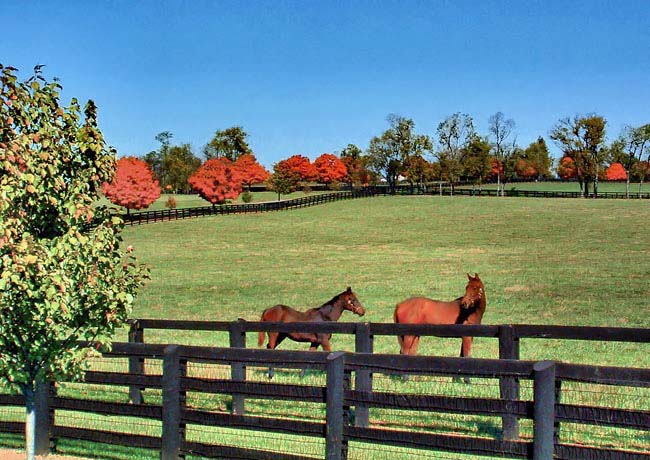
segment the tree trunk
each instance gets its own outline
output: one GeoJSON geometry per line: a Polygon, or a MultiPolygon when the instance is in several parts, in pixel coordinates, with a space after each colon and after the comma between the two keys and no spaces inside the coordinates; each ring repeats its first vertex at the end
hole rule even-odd
{"type": "Polygon", "coordinates": [[[26,460],[35,460],[36,446],[36,419],[35,396],[35,390],[32,388],[25,387],[21,390],[25,399],[26,416],[25,423],[25,440],[26,460]]]}

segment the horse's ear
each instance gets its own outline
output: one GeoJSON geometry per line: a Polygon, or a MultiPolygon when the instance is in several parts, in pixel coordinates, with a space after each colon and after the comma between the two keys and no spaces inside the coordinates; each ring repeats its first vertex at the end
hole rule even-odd
{"type": "Polygon", "coordinates": [[[478,273],[475,273],[474,279],[476,280],[480,280],[478,273]]]}
{"type": "Polygon", "coordinates": [[[472,276],[468,273],[467,274],[468,280],[472,281],[470,280],[472,280],[472,276]]]}
{"type": "Polygon", "coordinates": [[[350,293],[351,292],[352,292],[351,288],[352,287],[348,286],[346,292],[350,293]]]}

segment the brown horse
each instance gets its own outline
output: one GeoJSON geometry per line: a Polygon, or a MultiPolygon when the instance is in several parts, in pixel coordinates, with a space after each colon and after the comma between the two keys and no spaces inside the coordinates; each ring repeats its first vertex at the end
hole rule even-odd
{"type": "MultiPolygon", "coordinates": [[[[344,310],[351,311],[360,316],[365,315],[365,310],[349,286],[347,289],[319,307],[310,309],[304,312],[298,311],[286,305],[276,305],[267,309],[262,313],[261,321],[265,322],[313,322],[338,321],[344,310]]],[[[311,342],[310,351],[315,351],[320,345],[326,351],[331,351],[330,339],[332,334],[320,333],[296,332],[284,333],[268,332],[269,341],[267,345],[267,349],[274,349],[287,337],[298,342],[311,342]]],[[[259,332],[258,346],[262,346],[265,339],[265,332],[259,332]]]]}
{"type": "MultiPolygon", "coordinates": [[[[395,309],[394,316],[395,323],[408,324],[480,324],[486,308],[486,297],[483,283],[477,274],[473,277],[468,274],[468,283],[465,290],[465,295],[449,302],[440,301],[422,297],[416,297],[410,298],[398,304],[395,309]]],[[[398,336],[401,354],[416,355],[420,337],[411,335],[398,336]]],[[[462,338],[462,343],[460,357],[469,357],[472,343],[472,336],[462,338]]]]}

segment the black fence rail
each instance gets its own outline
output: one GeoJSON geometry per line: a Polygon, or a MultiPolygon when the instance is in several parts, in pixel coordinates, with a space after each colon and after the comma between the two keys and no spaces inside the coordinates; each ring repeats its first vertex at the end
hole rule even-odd
{"type": "MultiPolygon", "coordinates": [[[[162,397],[151,403],[132,404],[57,396],[50,386],[40,392],[43,417],[38,420],[39,445],[46,446],[60,437],[159,450],[162,460],[176,460],[186,455],[214,458],[309,460],[318,458],[346,459],[349,453],[361,445],[395,446],[408,449],[481,455],[503,458],[539,459],[592,459],[649,460],[650,454],[642,439],[650,439],[650,411],[614,408],[588,404],[573,405],[563,404],[560,397],[562,387],[571,381],[631,388],[650,388],[650,369],[640,369],[577,365],[544,361],[497,360],[347,353],[304,352],[117,343],[103,357],[108,360],[142,358],[156,361],[160,370],[153,375],[94,371],[86,375],[85,384],[104,385],[117,388],[135,384],[159,389],[162,397]],[[514,417],[533,426],[527,436],[514,439],[506,437],[505,432],[488,435],[437,432],[425,426],[407,423],[398,429],[381,423],[362,425],[353,422],[360,406],[401,411],[408,417],[429,413],[432,425],[440,414],[457,414],[461,416],[514,417]],[[389,376],[394,379],[467,376],[473,379],[518,380],[532,390],[526,398],[506,396],[479,397],[410,393],[365,388],[358,377],[361,373],[389,376]],[[634,447],[594,446],[562,440],[561,427],[565,422],[637,430],[640,440],[634,447]],[[105,416],[156,421],[160,426],[160,435],[147,435],[111,430],[66,425],[57,415],[62,411],[88,412],[105,416]],[[320,407],[308,418],[267,412],[247,414],[208,404],[216,394],[234,399],[241,397],[275,402],[280,407],[306,402],[320,407]],[[281,436],[299,436],[303,444],[309,439],[323,440],[311,452],[279,451],[264,443],[235,445],[223,441],[223,429],[250,433],[237,439],[245,440],[260,432],[281,436]],[[324,374],[324,379],[312,384],[286,382],[246,381],[237,369],[277,366],[296,369],[310,368],[324,374]],[[231,377],[204,375],[200,366],[224,366],[231,369],[231,377]],[[194,436],[190,432],[197,427],[214,430],[212,435],[194,436]]],[[[0,406],[21,405],[22,397],[0,395],[0,406]]],[[[0,424],[1,431],[19,432],[25,427],[22,423],[0,424]]]]}
{"type": "MultiPolygon", "coordinates": [[[[128,225],[135,225],[182,219],[187,219],[205,216],[267,212],[303,208],[341,200],[360,198],[382,195],[413,195],[476,196],[495,197],[500,196],[496,189],[480,189],[458,188],[453,190],[447,186],[439,187],[432,185],[426,187],[402,184],[398,186],[392,191],[385,185],[370,186],[361,189],[317,194],[289,200],[242,204],[228,204],[188,208],[133,212],[121,215],[128,225]]],[[[505,191],[505,197],[546,198],[585,198],[581,192],[541,191],[531,191],[511,189],[505,191]]],[[[601,192],[595,197],[593,193],[588,194],[587,198],[617,199],[650,199],[650,193],[640,193],[632,194],[628,197],[625,192],[601,192]]]]}

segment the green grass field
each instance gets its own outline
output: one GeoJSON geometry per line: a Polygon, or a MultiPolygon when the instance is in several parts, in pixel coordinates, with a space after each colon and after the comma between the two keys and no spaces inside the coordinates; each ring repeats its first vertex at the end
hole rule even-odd
{"type": "MultiPolygon", "coordinates": [[[[151,267],[151,279],[137,299],[132,317],[204,320],[258,320],[262,310],[279,302],[302,309],[320,305],[350,285],[368,311],[362,321],[391,322],[395,303],[415,294],[449,301],[463,294],[467,273],[479,273],[485,284],[488,304],[484,324],[509,323],[649,327],[648,280],[650,273],[650,235],[646,227],[650,217],[650,202],[635,200],[530,199],[426,196],[414,197],[395,196],[351,200],[284,212],[210,217],[125,228],[125,244],[134,245],[138,259],[151,267]]],[[[649,345],[528,340],[522,342],[522,359],[556,359],[573,362],[650,368],[649,345]]],[[[414,379],[405,383],[377,377],[374,389],[496,397],[499,386],[477,380],[470,386],[432,379],[414,379]]],[[[408,414],[422,429],[489,437],[498,432],[499,421],[485,417],[408,414]]],[[[650,400],[648,391],[615,393],[609,388],[591,386],[581,389],[579,384],[563,388],[564,401],[640,408],[637,403],[650,400]]],[[[625,434],[623,430],[570,429],[565,438],[605,445],[638,447],[649,435],[625,434]]],[[[146,342],[228,346],[227,333],[145,331],[146,342]]],[[[247,405],[253,416],[273,412],[297,418],[319,418],[323,409],[256,402],[247,405]]],[[[124,454],[119,448],[104,452],[102,446],[86,448],[66,440],[62,450],[105,458],[157,458],[148,452],[124,454]]],[[[420,354],[458,356],[460,339],[422,338],[420,354]]],[[[351,451],[351,458],[410,458],[415,452],[358,445],[351,451]]],[[[131,425],[130,420],[121,417],[73,418],[66,423],[107,429],[131,425]]],[[[75,385],[63,385],[62,393],[125,401],[126,392],[107,394],[105,388],[83,389],[75,385]]],[[[237,440],[240,433],[194,427],[188,432],[194,439],[237,440]]],[[[496,339],[476,339],[472,356],[487,358],[499,356],[496,339]]],[[[321,444],[284,436],[278,449],[319,451],[321,444]]],[[[399,350],[394,337],[375,338],[375,351],[395,354],[399,350]]],[[[372,410],[371,419],[388,427],[395,423],[394,413],[372,410]]],[[[314,375],[301,382],[293,373],[278,375],[275,380],[322,384],[324,375],[314,375]]],[[[334,350],[354,350],[353,337],[335,336],[332,341],[334,350]]],[[[252,446],[269,445],[269,438],[253,436],[248,441],[252,446]]],[[[228,396],[208,402],[221,409],[228,407],[228,396]]],[[[284,341],[281,349],[306,349],[305,345],[284,341]]],[[[248,378],[264,380],[263,370],[250,369],[248,378]]],[[[153,424],[139,428],[147,433],[158,433],[161,426],[153,424]]],[[[247,346],[256,347],[257,334],[249,334],[247,346]]],[[[356,321],[360,319],[346,312],[341,321],[356,321]]],[[[160,397],[154,390],[147,390],[151,401],[160,397]]],[[[522,433],[528,437],[531,425],[523,424],[522,433]]],[[[121,331],[115,340],[126,340],[126,331],[121,331]]]]}

